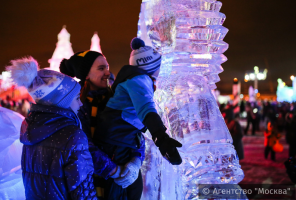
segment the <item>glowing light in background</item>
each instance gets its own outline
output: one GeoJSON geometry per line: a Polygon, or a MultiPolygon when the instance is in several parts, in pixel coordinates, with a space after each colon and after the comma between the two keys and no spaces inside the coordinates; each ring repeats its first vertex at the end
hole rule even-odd
{"type": "Polygon", "coordinates": [[[250,78],[250,77],[247,73],[245,76],[245,80],[247,80],[247,82],[250,78]]]}
{"type": "Polygon", "coordinates": [[[5,90],[9,89],[13,84],[11,77],[11,73],[8,71],[4,71],[3,71],[1,76],[0,74],[0,78],[2,81],[0,86],[2,87],[0,89],[5,90]]]}
{"type": "Polygon", "coordinates": [[[102,53],[101,47],[100,44],[100,39],[97,33],[98,32],[95,32],[91,40],[91,45],[90,49],[91,51],[95,51],[101,53],[102,53]]]}
{"type": "Polygon", "coordinates": [[[247,80],[246,82],[250,80],[254,81],[257,77],[258,80],[265,80],[267,76],[267,70],[266,68],[263,72],[259,72],[259,68],[257,67],[258,66],[254,67],[254,73],[245,74],[245,80],[247,80]]]}
{"type": "Polygon", "coordinates": [[[277,81],[278,83],[277,90],[276,95],[277,93],[277,101],[282,102],[287,101],[285,102],[290,102],[290,103],[294,101],[296,101],[296,97],[295,88],[286,86],[286,83],[282,81],[283,80],[279,78],[277,81]]]}

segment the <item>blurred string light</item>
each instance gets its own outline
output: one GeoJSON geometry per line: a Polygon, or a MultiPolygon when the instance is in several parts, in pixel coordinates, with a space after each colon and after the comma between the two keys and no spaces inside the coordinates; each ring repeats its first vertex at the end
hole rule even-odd
{"type": "MultiPolygon", "coordinates": [[[[245,82],[252,81],[254,81],[254,85],[255,93],[256,95],[259,91],[258,90],[258,81],[261,80],[265,80],[267,76],[267,69],[264,69],[263,72],[261,72],[259,71],[259,67],[257,66],[254,67],[254,72],[248,73],[246,73],[244,78],[245,82]]],[[[258,98],[258,95],[257,96],[258,98]]]]}
{"type": "Polygon", "coordinates": [[[291,81],[293,81],[295,77],[294,76],[293,74],[292,76],[290,76],[291,81]]]}
{"type": "Polygon", "coordinates": [[[256,109],[255,107],[253,110],[253,114],[254,112],[256,114],[258,111],[257,107],[256,109]]]}
{"type": "Polygon", "coordinates": [[[241,99],[245,97],[244,96],[243,94],[240,94],[240,97],[241,99]]]}
{"type": "Polygon", "coordinates": [[[252,80],[250,81],[254,81],[257,77],[258,80],[265,80],[267,76],[267,69],[266,69],[262,72],[260,72],[258,67],[256,65],[254,68],[254,73],[245,74],[245,78],[246,82],[252,80]]]}

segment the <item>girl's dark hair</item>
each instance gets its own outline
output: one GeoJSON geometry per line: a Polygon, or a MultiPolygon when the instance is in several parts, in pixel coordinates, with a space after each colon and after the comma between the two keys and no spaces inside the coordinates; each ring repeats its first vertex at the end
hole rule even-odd
{"type": "Polygon", "coordinates": [[[81,102],[84,103],[87,97],[87,95],[90,90],[90,83],[89,79],[88,79],[84,81],[84,84],[81,90],[80,97],[81,102]]]}

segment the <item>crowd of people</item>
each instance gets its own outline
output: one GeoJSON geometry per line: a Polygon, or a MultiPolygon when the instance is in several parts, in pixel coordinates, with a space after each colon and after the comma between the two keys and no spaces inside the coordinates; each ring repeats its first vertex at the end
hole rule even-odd
{"type": "Polygon", "coordinates": [[[260,131],[260,124],[264,123],[265,129],[268,121],[276,124],[279,132],[284,132],[286,129],[287,122],[291,119],[289,118],[294,115],[296,110],[296,103],[278,102],[263,101],[251,102],[253,103],[242,101],[240,107],[240,111],[241,113],[245,112],[246,113],[247,125],[244,131],[246,135],[247,134],[249,127],[250,124],[252,124],[252,135],[256,135],[255,134],[256,131],[260,131]]]}
{"type": "Polygon", "coordinates": [[[3,107],[14,111],[26,117],[28,113],[30,108],[31,102],[27,99],[26,98],[18,100],[14,100],[9,96],[5,97],[7,98],[1,99],[0,97],[0,107],[3,107]]]}
{"type": "MultiPolygon", "coordinates": [[[[156,146],[167,161],[174,165],[180,165],[182,161],[177,148],[183,145],[170,137],[166,132],[166,128],[156,110],[153,99],[153,95],[156,88],[154,84],[160,69],[161,55],[141,40],[137,38],[132,41],[132,51],[129,64],[122,67],[116,79],[109,73],[109,65],[105,57],[100,53],[92,51],[84,51],[76,53],[69,59],[64,59],[60,65],[60,72],[43,69],[39,70],[37,61],[31,57],[11,61],[12,65],[8,67],[12,74],[12,78],[17,85],[26,87],[34,100],[34,105],[26,99],[19,101],[14,101],[9,97],[0,101],[1,106],[15,111],[26,117],[22,124],[20,135],[20,141],[24,144],[21,163],[26,199],[89,199],[140,200],[143,189],[143,183],[140,169],[145,157],[145,140],[142,134],[148,129],[156,146]],[[73,77],[78,77],[81,81],[77,83],[73,77]]],[[[220,109],[233,139],[233,144],[240,160],[244,158],[244,151],[242,141],[243,136],[247,135],[250,125],[252,125],[252,136],[264,126],[265,143],[265,159],[271,152],[271,159],[275,161],[275,152],[280,151],[279,138],[285,133],[286,139],[290,146],[289,156],[296,156],[296,104],[274,103],[258,101],[253,103],[242,101],[240,105],[240,112],[234,114],[232,104],[221,105],[220,109]],[[244,130],[241,125],[242,118],[246,119],[247,124],[244,130]]]]}
{"type": "Polygon", "coordinates": [[[240,109],[238,113],[234,114],[232,104],[230,103],[226,105],[220,105],[220,109],[223,116],[231,134],[233,139],[233,144],[238,154],[239,159],[243,159],[244,156],[243,151],[242,139],[244,135],[248,135],[248,132],[251,124],[251,135],[254,136],[259,133],[263,133],[265,138],[264,143],[265,149],[264,153],[264,157],[267,159],[270,153],[271,154],[271,158],[274,162],[276,159],[276,152],[281,152],[283,148],[279,141],[281,137],[285,137],[286,142],[289,146],[289,157],[295,157],[296,153],[296,103],[263,101],[247,102],[243,100],[240,104],[240,109]],[[240,124],[244,124],[245,121],[246,126],[244,127],[240,124]]]}
{"type": "MultiPolygon", "coordinates": [[[[167,161],[175,166],[183,163],[177,148],[183,145],[166,134],[166,128],[156,110],[153,99],[153,95],[156,88],[154,84],[160,69],[161,55],[151,47],[145,45],[142,40],[135,38],[131,42],[132,51],[128,65],[123,66],[119,72],[115,81],[110,79],[109,65],[106,58],[103,54],[89,50],[76,53],[68,59],[64,59],[60,65],[60,72],[44,69],[38,70],[38,63],[33,57],[27,57],[11,61],[11,66],[6,67],[11,73],[11,77],[17,85],[26,87],[30,95],[36,103],[30,105],[30,113],[23,113],[26,117],[22,124],[20,132],[20,141],[23,145],[21,167],[26,199],[97,199],[120,200],[140,200],[143,189],[143,184],[140,169],[145,157],[145,140],[142,133],[148,129],[156,146],[167,161]],[[74,77],[81,79],[79,83],[75,81],[74,77]]],[[[8,98],[2,101],[4,107],[20,112],[23,107],[27,108],[27,101],[17,104],[8,98]]]]}

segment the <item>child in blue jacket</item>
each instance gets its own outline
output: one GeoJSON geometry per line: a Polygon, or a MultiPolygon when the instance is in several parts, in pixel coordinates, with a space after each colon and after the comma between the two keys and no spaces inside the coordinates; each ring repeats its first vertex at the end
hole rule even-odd
{"type": "MultiPolygon", "coordinates": [[[[127,190],[129,186],[141,179],[140,169],[141,163],[140,159],[131,154],[131,150],[138,148],[140,139],[143,131],[149,130],[156,145],[159,149],[161,153],[171,164],[176,165],[181,164],[182,160],[176,147],[181,147],[182,144],[166,135],[166,129],[161,119],[157,113],[153,99],[153,94],[155,90],[154,82],[159,73],[161,61],[161,55],[151,47],[145,45],[144,41],[138,38],[134,38],[131,43],[132,51],[129,61],[130,65],[126,65],[120,70],[112,87],[114,94],[109,100],[104,111],[102,113],[102,130],[100,134],[97,134],[95,140],[100,141],[101,148],[111,157],[115,163],[125,166],[120,177],[113,180],[127,190]]],[[[133,199],[140,199],[141,195],[139,197],[133,199]]],[[[139,187],[139,190],[144,189],[139,187]]]]}

